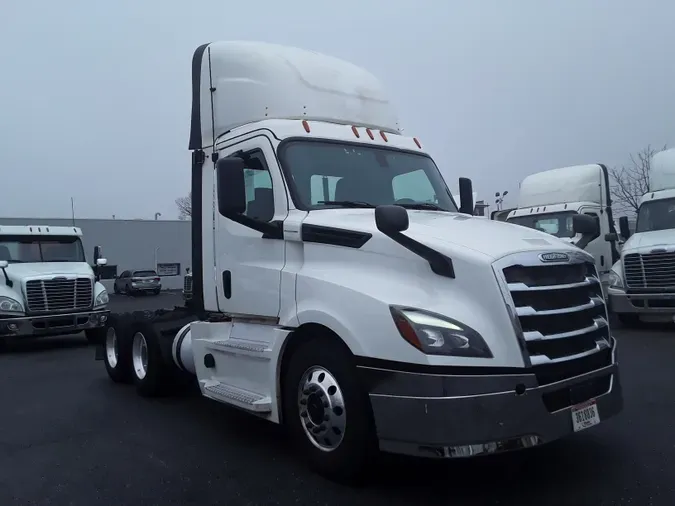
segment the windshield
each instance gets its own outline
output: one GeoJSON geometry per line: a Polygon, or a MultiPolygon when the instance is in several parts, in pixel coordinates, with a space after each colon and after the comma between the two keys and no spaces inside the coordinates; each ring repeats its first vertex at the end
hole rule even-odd
{"type": "Polygon", "coordinates": [[[675,229],[675,197],[670,199],[656,200],[643,203],[639,208],[636,226],[636,233],[670,229],[675,229]]]}
{"type": "Polygon", "coordinates": [[[575,212],[571,211],[566,212],[542,214],[534,215],[526,215],[509,218],[507,222],[539,230],[560,238],[571,238],[575,236],[572,222],[575,212]]]}
{"type": "Polygon", "coordinates": [[[398,204],[411,208],[444,210],[456,212],[457,208],[438,169],[432,159],[424,155],[398,150],[345,143],[301,141],[290,141],[280,152],[281,163],[288,180],[292,182],[292,191],[296,207],[303,210],[343,207],[369,207],[386,204],[398,204]]]}
{"type": "Polygon", "coordinates": [[[32,236],[0,236],[0,260],[5,260],[11,263],[69,262],[85,262],[84,250],[78,236],[32,236]]]}
{"type": "Polygon", "coordinates": [[[151,270],[144,270],[140,271],[134,271],[133,276],[134,277],[157,277],[157,273],[155,271],[151,270]]]}

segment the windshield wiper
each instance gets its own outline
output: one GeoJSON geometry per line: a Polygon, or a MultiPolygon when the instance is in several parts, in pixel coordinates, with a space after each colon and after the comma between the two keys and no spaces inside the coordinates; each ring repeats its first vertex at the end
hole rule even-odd
{"type": "Polygon", "coordinates": [[[430,210],[443,211],[448,212],[448,210],[441,207],[435,204],[431,203],[404,203],[402,204],[395,204],[407,209],[420,210],[430,210]]]}
{"type": "Polygon", "coordinates": [[[326,201],[319,201],[318,204],[333,205],[345,207],[350,208],[375,208],[376,206],[372,204],[365,202],[358,201],[338,200],[330,200],[326,201]]]}

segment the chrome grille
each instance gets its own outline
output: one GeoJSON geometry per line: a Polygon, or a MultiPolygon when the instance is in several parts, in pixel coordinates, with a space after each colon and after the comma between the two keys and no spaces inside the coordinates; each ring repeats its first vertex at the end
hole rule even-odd
{"type": "Polygon", "coordinates": [[[513,312],[513,319],[523,343],[523,352],[529,360],[540,384],[548,384],[585,373],[611,364],[611,341],[601,283],[594,264],[585,254],[569,254],[570,262],[544,264],[535,253],[515,255],[512,259],[499,262],[498,272],[513,312]]]}
{"type": "Polygon", "coordinates": [[[629,254],[625,255],[623,262],[624,275],[627,288],[632,289],[644,289],[653,288],[661,290],[668,289],[675,291],[675,252],[655,252],[646,254],[629,254]]]}
{"type": "Polygon", "coordinates": [[[189,293],[193,292],[192,291],[192,276],[187,274],[184,278],[184,284],[183,288],[184,292],[189,293]]]}
{"type": "Polygon", "coordinates": [[[26,282],[25,292],[28,311],[33,313],[52,312],[61,312],[75,310],[85,310],[91,308],[93,304],[92,292],[93,292],[92,280],[88,278],[69,279],[58,277],[53,279],[30,280],[26,282]]]}

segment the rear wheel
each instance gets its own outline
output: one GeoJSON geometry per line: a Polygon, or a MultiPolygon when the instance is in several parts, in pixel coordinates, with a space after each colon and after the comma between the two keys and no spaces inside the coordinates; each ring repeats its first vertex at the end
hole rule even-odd
{"type": "Polygon", "coordinates": [[[157,289],[153,291],[154,296],[155,295],[159,295],[160,293],[160,289],[157,289]]]}
{"type": "Polygon", "coordinates": [[[362,483],[367,480],[367,471],[373,467],[368,461],[377,455],[377,443],[372,412],[368,396],[357,379],[358,375],[351,356],[343,347],[330,341],[315,338],[297,349],[291,357],[283,384],[283,408],[285,424],[313,470],[333,480],[354,484],[362,483]]]}
{"type": "Polygon", "coordinates": [[[131,344],[131,367],[133,380],[140,395],[147,397],[161,396],[165,392],[164,388],[169,378],[169,367],[164,362],[161,352],[158,336],[150,324],[142,324],[134,326],[131,344]]]}
{"type": "Polygon", "coordinates": [[[107,373],[112,380],[117,383],[128,383],[131,379],[131,373],[129,364],[130,356],[128,350],[123,347],[118,335],[118,329],[114,326],[109,326],[106,330],[103,359],[107,373]]]}

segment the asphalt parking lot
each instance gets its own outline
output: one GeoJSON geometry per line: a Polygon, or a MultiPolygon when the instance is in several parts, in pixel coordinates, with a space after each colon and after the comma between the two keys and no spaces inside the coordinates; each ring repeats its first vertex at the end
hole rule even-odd
{"type": "MultiPolygon", "coordinates": [[[[574,505],[675,505],[675,372],[675,332],[674,328],[637,331],[617,330],[626,408],[619,417],[562,441],[527,452],[462,462],[431,462],[387,456],[372,464],[379,470],[376,482],[368,488],[350,489],[326,481],[308,472],[294,457],[293,450],[278,427],[192,394],[157,400],[139,399],[132,387],[116,385],[108,380],[102,363],[93,361],[93,351],[80,336],[57,338],[13,346],[0,360],[0,505],[213,505],[389,505],[574,505]]],[[[111,303],[114,311],[174,306],[180,296],[163,294],[157,297],[114,297],[111,303]]]]}

